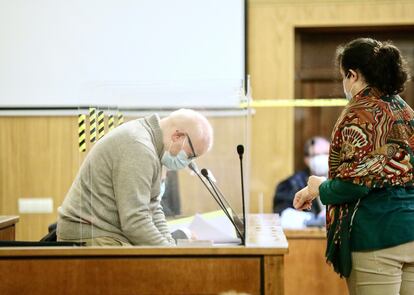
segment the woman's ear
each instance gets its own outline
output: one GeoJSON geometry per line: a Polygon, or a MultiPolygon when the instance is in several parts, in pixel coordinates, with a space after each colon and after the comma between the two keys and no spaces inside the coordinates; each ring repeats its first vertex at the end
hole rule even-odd
{"type": "Polygon", "coordinates": [[[348,75],[349,79],[353,81],[357,81],[359,79],[359,75],[358,72],[351,69],[350,69],[348,73],[349,73],[348,75]]]}

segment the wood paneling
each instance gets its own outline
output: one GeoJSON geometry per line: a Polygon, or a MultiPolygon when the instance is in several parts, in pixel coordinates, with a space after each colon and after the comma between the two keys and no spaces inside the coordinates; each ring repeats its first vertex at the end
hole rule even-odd
{"type": "Polygon", "coordinates": [[[264,267],[265,271],[264,284],[265,294],[276,294],[281,295],[285,294],[284,290],[284,286],[282,282],[284,282],[284,262],[282,256],[265,256],[264,259],[264,267]]]}
{"type": "Polygon", "coordinates": [[[0,241],[6,241],[15,240],[15,225],[18,221],[20,217],[14,216],[1,216],[0,214],[0,241]]]}
{"type": "Polygon", "coordinates": [[[322,294],[337,295],[347,295],[348,293],[345,280],[340,278],[327,263],[324,255],[326,246],[325,231],[296,231],[291,233],[286,232],[289,245],[289,252],[285,257],[285,275],[284,279],[285,283],[285,295],[292,295],[301,294],[305,289],[307,295],[318,295],[322,294]]]}
{"type": "Polygon", "coordinates": [[[132,247],[34,247],[0,248],[0,257],[6,258],[27,257],[56,257],[60,256],[64,257],[77,256],[87,257],[106,256],[152,256],[178,256],[182,257],[189,256],[246,256],[282,256],[288,252],[288,248],[268,247],[247,247],[243,246],[205,247],[168,247],[134,246],[132,247]]]}
{"type": "MultiPolygon", "coordinates": [[[[414,24],[414,2],[402,0],[393,1],[381,0],[376,1],[368,0],[335,0],[331,1],[319,0],[248,0],[248,68],[252,83],[254,99],[293,99],[295,90],[295,29],[314,27],[383,26],[410,25],[414,24]]],[[[257,110],[252,122],[252,159],[251,182],[251,211],[255,212],[258,208],[257,196],[262,192],[265,198],[264,208],[267,213],[272,211],[272,199],[275,186],[278,182],[292,173],[294,169],[294,138],[295,134],[293,109],[277,108],[263,110],[257,110]]]]}
{"type": "Polygon", "coordinates": [[[254,295],[283,295],[283,256],[288,249],[282,248],[249,248],[239,247],[186,248],[172,247],[85,247],[81,248],[67,247],[0,248],[0,271],[2,275],[0,287],[0,294],[48,294],[52,289],[55,293],[64,294],[167,294],[218,294],[225,291],[233,290],[254,295]]]}
{"type": "Polygon", "coordinates": [[[15,240],[15,225],[0,229],[0,241],[11,241],[15,240]]]}
{"type": "Polygon", "coordinates": [[[2,283],[0,287],[0,293],[5,295],[18,294],[48,294],[52,290],[56,293],[69,295],[76,294],[155,294],[217,294],[224,291],[235,290],[253,295],[261,295],[260,274],[260,258],[223,258],[219,259],[209,258],[146,258],[136,259],[126,258],[91,258],[87,259],[77,258],[56,258],[42,259],[0,260],[0,270],[2,274],[8,273],[14,275],[2,276],[2,283]]]}
{"type": "Polygon", "coordinates": [[[54,204],[54,211],[60,205],[74,177],[79,165],[79,157],[76,149],[77,137],[77,123],[75,119],[68,117],[0,117],[0,144],[1,148],[0,157],[0,215],[20,215],[20,221],[16,231],[16,240],[37,240],[47,233],[47,226],[56,220],[56,214],[18,214],[18,198],[53,198],[54,204]]]}

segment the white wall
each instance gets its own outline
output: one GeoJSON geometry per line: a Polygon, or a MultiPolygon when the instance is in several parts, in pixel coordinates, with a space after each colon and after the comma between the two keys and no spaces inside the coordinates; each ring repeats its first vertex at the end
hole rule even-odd
{"type": "Polygon", "coordinates": [[[46,106],[51,107],[102,105],[110,105],[124,107],[169,107],[186,106],[209,107],[235,107],[239,101],[239,92],[244,74],[244,1],[237,0],[71,0],[0,0],[0,107],[46,106]]]}

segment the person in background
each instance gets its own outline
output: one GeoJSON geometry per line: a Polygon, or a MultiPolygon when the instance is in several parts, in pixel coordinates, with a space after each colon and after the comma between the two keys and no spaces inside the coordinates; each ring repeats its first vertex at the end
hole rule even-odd
{"type": "Polygon", "coordinates": [[[57,239],[63,241],[86,242],[86,245],[165,245],[174,245],[175,242],[169,231],[160,201],[160,194],[162,166],[170,170],[178,170],[187,167],[191,160],[204,154],[211,149],[213,138],[213,130],[207,119],[199,113],[189,109],[181,109],[162,119],[156,114],[128,122],[116,128],[96,143],[86,157],[62,205],[58,209],[57,239]]]}
{"type": "Polygon", "coordinates": [[[414,111],[399,95],[403,90],[409,75],[406,63],[397,47],[388,42],[382,42],[369,38],[360,38],[338,48],[337,57],[345,95],[350,100],[339,118],[333,130],[329,159],[330,171],[328,180],[317,176],[310,176],[307,187],[296,194],[294,204],[297,209],[309,208],[311,201],[319,195],[323,203],[328,205],[327,220],[327,259],[341,276],[346,277],[350,294],[365,295],[408,295],[414,293],[414,184],[413,176],[414,154],[414,111]]]}
{"type": "Polygon", "coordinates": [[[166,171],[166,175],[162,178],[160,195],[161,197],[161,206],[163,207],[163,211],[166,217],[172,217],[177,216],[181,214],[181,204],[179,184],[178,171],[174,170],[166,171]]]}
{"type": "MultiPolygon", "coordinates": [[[[306,169],[298,172],[279,183],[276,188],[273,200],[273,212],[281,214],[286,208],[293,208],[293,201],[295,194],[306,186],[309,175],[328,176],[328,164],[329,142],[325,137],[316,136],[307,140],[304,146],[304,162],[306,166],[306,169]]],[[[317,215],[324,209],[321,203],[314,202],[311,208],[311,212],[317,215]]]]}

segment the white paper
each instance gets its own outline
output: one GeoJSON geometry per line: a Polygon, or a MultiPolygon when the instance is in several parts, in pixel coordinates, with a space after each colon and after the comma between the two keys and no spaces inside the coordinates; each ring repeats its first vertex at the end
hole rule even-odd
{"type": "Polygon", "coordinates": [[[240,242],[236,235],[232,224],[226,216],[222,216],[209,220],[204,219],[200,214],[196,214],[189,228],[198,240],[211,240],[215,243],[236,243],[240,242]]]}
{"type": "Polygon", "coordinates": [[[289,229],[302,229],[306,228],[306,226],[305,222],[311,219],[312,219],[313,214],[309,212],[305,212],[296,210],[291,208],[287,208],[282,212],[281,217],[281,224],[282,228],[289,229]]]}

